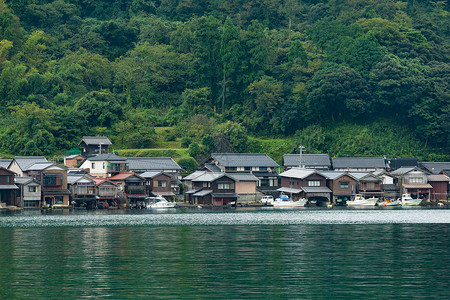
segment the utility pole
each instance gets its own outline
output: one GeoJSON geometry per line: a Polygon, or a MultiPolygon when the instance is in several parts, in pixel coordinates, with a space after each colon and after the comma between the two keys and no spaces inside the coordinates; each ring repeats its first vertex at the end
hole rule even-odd
{"type": "Polygon", "coordinates": [[[299,146],[300,152],[300,162],[299,167],[302,168],[303,168],[303,163],[302,159],[303,149],[305,149],[305,147],[303,146],[299,146]]]}

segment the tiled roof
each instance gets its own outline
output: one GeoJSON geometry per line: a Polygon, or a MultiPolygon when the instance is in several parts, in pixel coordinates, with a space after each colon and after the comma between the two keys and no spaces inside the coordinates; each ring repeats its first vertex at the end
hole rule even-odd
{"type": "Polygon", "coordinates": [[[270,157],[263,153],[255,154],[257,153],[213,153],[210,157],[216,160],[222,165],[226,167],[278,167],[279,165],[270,157]]]}
{"type": "Polygon", "coordinates": [[[241,181],[258,181],[259,179],[255,176],[253,174],[247,173],[226,173],[227,176],[232,178],[236,181],[238,182],[241,181]]]}
{"type": "Polygon", "coordinates": [[[442,174],[434,174],[432,175],[428,175],[427,178],[428,182],[448,182],[449,180],[450,179],[446,176],[442,174]]]}
{"type": "Polygon", "coordinates": [[[109,153],[111,154],[99,154],[92,156],[88,157],[87,160],[92,161],[117,161],[125,163],[126,162],[126,158],[119,156],[115,154],[109,153]]]}
{"type": "Polygon", "coordinates": [[[438,174],[442,172],[444,170],[450,169],[450,162],[422,162],[421,164],[423,168],[434,174],[438,174]]]}
{"type": "Polygon", "coordinates": [[[313,174],[317,173],[317,171],[312,169],[308,169],[292,168],[278,175],[281,177],[295,178],[302,179],[303,179],[313,174]]]}
{"type": "Polygon", "coordinates": [[[331,180],[335,180],[339,178],[344,175],[347,175],[353,177],[353,176],[345,172],[341,171],[320,171],[319,173],[325,176],[329,179],[331,180]]]}
{"type": "Polygon", "coordinates": [[[191,180],[194,182],[211,182],[225,175],[225,173],[217,173],[207,172],[202,175],[191,180]]]}
{"type": "Polygon", "coordinates": [[[198,196],[202,197],[212,193],[212,190],[203,190],[199,191],[192,195],[194,196],[198,196]]]}
{"type": "Polygon", "coordinates": [[[84,136],[80,142],[79,141],[79,146],[83,141],[88,145],[101,145],[99,144],[106,145],[112,145],[111,141],[106,137],[102,136],[84,136]]]}
{"type": "Polygon", "coordinates": [[[333,169],[343,169],[347,168],[351,169],[360,168],[376,168],[381,169],[386,167],[385,161],[383,157],[336,157],[332,159],[333,169]]]}
{"type": "Polygon", "coordinates": [[[177,170],[181,170],[181,167],[170,157],[128,157],[126,159],[128,163],[129,170],[136,171],[162,171],[177,170]]]}
{"type": "Polygon", "coordinates": [[[190,174],[187,176],[182,179],[184,180],[192,180],[208,172],[206,171],[195,171],[195,172],[190,174]]]}
{"type": "Polygon", "coordinates": [[[392,175],[399,176],[404,175],[410,172],[416,170],[420,170],[416,167],[403,167],[398,169],[397,169],[391,172],[390,174],[392,175]]]}
{"type": "Polygon", "coordinates": [[[9,166],[12,161],[12,159],[0,159],[0,167],[2,167],[6,169],[8,169],[9,166]]]}
{"type": "Polygon", "coordinates": [[[14,159],[17,163],[22,171],[24,171],[26,170],[33,165],[37,163],[46,162],[48,162],[46,158],[42,156],[16,156],[14,159]]]}
{"type": "Polygon", "coordinates": [[[367,172],[349,172],[349,174],[358,180],[362,180],[361,179],[371,173],[367,172]]]}
{"type": "MultiPolygon", "coordinates": [[[[302,154],[302,166],[308,167],[321,166],[327,166],[329,167],[331,165],[329,155],[327,154],[302,154]]],[[[283,156],[283,165],[287,167],[299,167],[300,165],[300,154],[286,154],[284,155],[283,156]]]]}
{"type": "Polygon", "coordinates": [[[204,167],[210,171],[213,172],[221,172],[221,170],[217,165],[213,164],[205,164],[205,166],[204,167]]]}
{"type": "Polygon", "coordinates": [[[21,185],[26,184],[31,181],[33,181],[33,178],[31,177],[23,176],[25,177],[16,176],[14,179],[16,184],[20,184],[21,185]]]}

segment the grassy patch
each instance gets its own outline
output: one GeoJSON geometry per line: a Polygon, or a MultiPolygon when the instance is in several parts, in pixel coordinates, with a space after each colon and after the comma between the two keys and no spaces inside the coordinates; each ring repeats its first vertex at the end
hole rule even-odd
{"type": "Polygon", "coordinates": [[[154,149],[125,149],[117,151],[120,156],[129,157],[129,156],[134,157],[172,157],[174,160],[191,157],[189,155],[188,149],[178,148],[156,148],[154,149]]]}

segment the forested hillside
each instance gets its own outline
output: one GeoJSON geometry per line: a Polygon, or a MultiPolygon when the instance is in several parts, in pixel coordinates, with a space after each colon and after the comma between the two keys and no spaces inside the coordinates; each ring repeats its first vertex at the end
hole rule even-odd
{"type": "Polygon", "coordinates": [[[53,155],[74,147],[82,135],[108,135],[118,148],[151,148],[156,139],[155,127],[168,126],[174,128],[164,136],[167,141],[183,139],[183,144],[199,143],[203,152],[214,147],[211,136],[225,136],[237,152],[264,151],[263,145],[246,137],[290,137],[297,144],[306,144],[309,152],[331,152],[336,155],[416,155],[426,159],[450,159],[450,50],[449,43],[450,25],[449,4],[445,1],[411,0],[396,1],[390,0],[160,0],[0,0],[0,153],[19,155],[53,155]]]}

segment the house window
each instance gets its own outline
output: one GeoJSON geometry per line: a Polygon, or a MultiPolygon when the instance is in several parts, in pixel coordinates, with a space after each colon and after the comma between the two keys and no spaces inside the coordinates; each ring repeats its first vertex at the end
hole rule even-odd
{"type": "Polygon", "coordinates": [[[316,180],[311,180],[309,181],[308,182],[308,186],[312,186],[310,187],[316,186],[320,186],[320,181],[316,180]]]}
{"type": "Polygon", "coordinates": [[[62,186],[62,180],[63,182],[62,174],[44,174],[43,177],[43,186],[47,187],[48,186],[62,186]]]}
{"type": "Polygon", "coordinates": [[[421,177],[411,177],[409,181],[411,182],[409,183],[423,183],[423,178],[421,177]]]}
{"type": "Polygon", "coordinates": [[[32,193],[36,193],[37,191],[37,186],[29,186],[28,189],[28,191],[32,193]]]}
{"type": "Polygon", "coordinates": [[[291,186],[293,186],[295,183],[295,181],[290,181],[289,184],[291,186]]]}
{"type": "Polygon", "coordinates": [[[77,193],[80,194],[88,194],[88,187],[86,186],[77,186],[77,193]]]}
{"type": "Polygon", "coordinates": [[[6,183],[9,183],[10,181],[10,176],[6,176],[6,183]]]}
{"type": "Polygon", "coordinates": [[[160,180],[159,182],[158,180],[158,187],[166,187],[167,185],[167,181],[160,180]]]}
{"type": "Polygon", "coordinates": [[[63,196],[55,196],[55,204],[63,204],[63,196]]]}
{"type": "Polygon", "coordinates": [[[259,167],[259,170],[262,171],[267,171],[267,167],[259,167]]]}
{"type": "Polygon", "coordinates": [[[210,187],[210,183],[208,182],[203,182],[203,187],[210,187]]]}
{"type": "Polygon", "coordinates": [[[227,189],[225,190],[227,190],[231,188],[231,185],[228,183],[219,183],[218,185],[218,189],[223,190],[227,189]]]}
{"type": "Polygon", "coordinates": [[[106,166],[104,161],[102,166],[104,170],[106,166]]]}
{"type": "Polygon", "coordinates": [[[237,167],[229,167],[228,170],[231,171],[236,171],[237,169],[237,167]]]}
{"type": "Polygon", "coordinates": [[[91,168],[94,169],[95,169],[95,163],[91,163],[91,168]]]}
{"type": "Polygon", "coordinates": [[[246,171],[250,171],[253,169],[250,167],[244,167],[244,170],[246,171]]]}
{"type": "Polygon", "coordinates": [[[340,188],[348,188],[349,186],[349,182],[340,182],[340,188]]]}
{"type": "Polygon", "coordinates": [[[373,182],[368,182],[366,185],[367,189],[374,189],[375,187],[375,183],[373,182]]]}

